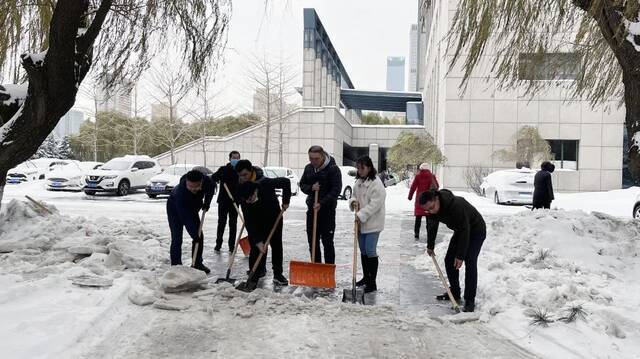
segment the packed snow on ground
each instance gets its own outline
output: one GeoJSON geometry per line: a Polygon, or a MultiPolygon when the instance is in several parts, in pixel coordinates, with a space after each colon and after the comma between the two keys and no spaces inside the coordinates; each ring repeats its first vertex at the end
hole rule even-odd
{"type": "Polygon", "coordinates": [[[461,325],[432,320],[428,311],[408,312],[384,305],[366,307],[326,300],[315,289],[301,288],[290,294],[281,294],[262,289],[246,294],[226,284],[214,285],[216,276],[208,277],[199,289],[168,294],[160,284],[177,287],[185,280],[203,281],[203,276],[192,276],[189,268],[168,277],[168,239],[165,233],[156,233],[145,220],[112,220],[104,218],[91,219],[63,215],[52,205],[53,215],[43,215],[26,203],[14,199],[3,206],[0,222],[0,314],[3,319],[0,328],[0,350],[6,358],[73,357],[136,357],[140,358],[181,357],[209,358],[214,357],[338,357],[350,356],[422,358],[426,355],[456,357],[531,357],[527,352],[477,322],[461,325]],[[462,337],[466,345],[459,345],[462,337]]]}
{"type": "MultiPolygon", "coordinates": [[[[640,267],[640,222],[636,220],[625,220],[601,213],[588,213],[580,211],[552,210],[524,211],[508,216],[494,217],[488,220],[488,233],[479,258],[479,289],[477,297],[478,309],[494,330],[546,357],[581,358],[591,357],[604,358],[635,358],[640,352],[640,283],[636,277],[640,267]],[[550,322],[547,327],[532,325],[533,312],[548,312],[550,322]],[[569,323],[563,322],[572,307],[583,309],[584,317],[569,323]]],[[[417,257],[415,264],[418,268],[433,271],[431,260],[425,257],[417,257]]],[[[442,261],[449,241],[436,245],[436,252],[442,261]]]]}

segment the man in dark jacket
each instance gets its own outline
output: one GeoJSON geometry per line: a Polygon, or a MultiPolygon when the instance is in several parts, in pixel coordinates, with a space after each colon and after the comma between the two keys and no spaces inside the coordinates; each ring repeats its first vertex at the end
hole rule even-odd
{"type": "MultiPolygon", "coordinates": [[[[486,224],[480,213],[462,197],[454,196],[452,192],[446,189],[438,190],[431,190],[420,194],[420,206],[436,220],[433,231],[428,231],[427,252],[430,256],[434,256],[434,249],[439,221],[455,232],[450,241],[445,258],[445,266],[452,294],[457,301],[460,297],[459,270],[464,262],[466,266],[465,278],[464,307],[464,312],[473,312],[475,308],[475,299],[477,287],[477,259],[486,235],[486,224]]],[[[435,298],[441,300],[449,300],[446,293],[435,298]]]]}
{"type": "MultiPolygon", "coordinates": [[[[262,171],[257,167],[252,166],[251,162],[247,160],[240,160],[236,166],[240,182],[238,193],[251,247],[249,262],[249,268],[252,268],[261,251],[265,253],[257,270],[256,277],[261,279],[266,273],[266,253],[267,249],[264,245],[269,234],[277,219],[281,209],[276,193],[276,189],[282,189],[282,209],[286,210],[289,206],[291,195],[291,184],[289,179],[284,177],[270,178],[263,176],[262,171]]],[[[279,285],[288,285],[288,280],[283,274],[283,255],[282,234],[283,224],[281,219],[271,239],[273,282],[279,285]]]]}
{"type": "Polygon", "coordinates": [[[198,248],[194,268],[201,270],[208,274],[210,271],[203,263],[202,255],[203,251],[203,237],[198,233],[200,224],[200,219],[197,213],[202,209],[205,213],[209,210],[211,201],[215,191],[215,186],[212,180],[201,172],[193,169],[182,177],[178,186],[173,189],[170,195],[166,206],[171,235],[170,255],[171,265],[181,265],[182,261],[181,257],[182,253],[183,227],[187,230],[193,241],[192,246],[192,257],[195,245],[198,243],[198,248]]]}
{"type": "Polygon", "coordinates": [[[342,179],[340,170],[336,164],[334,159],[320,146],[312,146],[308,152],[310,162],[305,168],[300,183],[300,188],[307,196],[306,203],[308,208],[306,219],[306,227],[310,251],[311,252],[313,229],[313,221],[314,211],[318,211],[318,219],[316,234],[316,255],[313,262],[322,263],[320,247],[320,241],[324,249],[324,255],[325,263],[334,265],[335,261],[334,236],[337,201],[342,189],[342,179]],[[319,197],[319,203],[314,205],[315,191],[318,191],[319,197]]]}
{"type": "Polygon", "coordinates": [[[533,207],[533,209],[540,209],[542,208],[549,209],[552,201],[554,200],[554,195],[553,190],[551,173],[553,173],[555,169],[555,165],[548,161],[544,161],[541,165],[541,170],[537,172],[534,178],[533,207]]]}
{"type": "Polygon", "coordinates": [[[230,252],[233,252],[235,244],[235,239],[237,227],[237,219],[238,215],[232,200],[224,187],[225,183],[234,197],[237,190],[238,182],[238,176],[234,167],[241,157],[239,151],[231,151],[229,154],[229,162],[225,166],[221,166],[212,176],[212,180],[216,183],[221,182],[217,200],[218,206],[218,218],[217,233],[215,251],[219,252],[223,243],[223,239],[227,218],[229,219],[229,234],[228,247],[230,252]]]}

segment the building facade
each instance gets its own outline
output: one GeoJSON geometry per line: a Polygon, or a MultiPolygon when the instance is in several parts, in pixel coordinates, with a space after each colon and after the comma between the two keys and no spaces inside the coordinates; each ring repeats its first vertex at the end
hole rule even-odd
{"type": "Polygon", "coordinates": [[[405,91],[405,58],[401,56],[394,56],[392,57],[387,57],[386,89],[388,91],[405,91]]]}
{"type": "MultiPolygon", "coordinates": [[[[624,109],[618,109],[616,100],[593,109],[588,101],[571,97],[571,90],[567,89],[572,77],[571,70],[557,69],[551,72],[527,67],[528,54],[520,54],[519,76],[523,81],[519,88],[500,89],[490,65],[496,53],[492,47],[488,45],[480,64],[469,80],[467,90],[460,91],[464,71],[459,65],[448,71],[453,54],[447,51],[446,37],[456,10],[457,0],[435,2],[420,0],[419,24],[427,27],[419,45],[427,50],[418,71],[424,75],[424,100],[426,129],[433,135],[448,161],[437,171],[443,185],[451,189],[466,190],[470,187],[464,181],[464,171],[471,166],[480,166],[492,170],[515,168],[515,163],[502,161],[492,155],[499,150],[508,148],[513,145],[517,131],[526,125],[536,127],[542,137],[548,141],[552,149],[557,169],[553,176],[555,189],[568,192],[609,190],[620,188],[622,181],[623,137],[624,109]],[[525,96],[524,81],[531,79],[551,82],[549,89],[532,96],[525,96]]],[[[551,63],[561,57],[568,59],[574,55],[570,53],[558,53],[545,56],[551,63]]],[[[539,162],[531,167],[538,168],[539,162]]],[[[459,63],[464,63],[463,57],[459,63]]]]}
{"type": "Polygon", "coordinates": [[[53,134],[56,138],[56,139],[60,140],[68,136],[78,134],[80,131],[80,127],[84,119],[84,113],[76,110],[71,109],[60,119],[58,123],[54,129],[53,134]]]}
{"type": "Polygon", "coordinates": [[[418,87],[418,58],[419,54],[418,39],[419,36],[418,31],[418,24],[412,24],[410,30],[410,43],[409,64],[408,87],[408,91],[420,91],[418,87]]]}
{"type": "Polygon", "coordinates": [[[132,102],[132,94],[134,86],[134,83],[129,81],[124,81],[123,83],[119,83],[110,88],[107,85],[109,81],[108,76],[98,84],[97,103],[97,108],[98,112],[114,112],[127,117],[131,116],[132,102]]]}
{"type": "Polygon", "coordinates": [[[169,109],[171,108],[167,103],[162,102],[153,104],[151,106],[151,117],[152,121],[157,121],[163,119],[169,119],[171,114],[173,115],[173,118],[176,118],[176,108],[169,109]]]}

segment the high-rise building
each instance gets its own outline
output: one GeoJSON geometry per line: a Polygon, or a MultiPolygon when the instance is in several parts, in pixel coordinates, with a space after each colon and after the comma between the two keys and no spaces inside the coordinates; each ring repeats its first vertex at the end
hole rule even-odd
{"type": "Polygon", "coordinates": [[[418,86],[418,53],[419,49],[418,44],[418,24],[412,24],[410,31],[410,46],[409,65],[408,88],[409,91],[419,91],[418,86]]]}
{"type": "Polygon", "coordinates": [[[72,109],[67,112],[59,121],[54,129],[53,134],[58,140],[62,139],[67,136],[78,134],[80,131],[80,127],[84,119],[84,115],[82,112],[72,109]]]}
{"type": "Polygon", "coordinates": [[[156,121],[162,119],[168,119],[171,113],[173,118],[176,118],[176,108],[174,107],[170,113],[170,108],[168,104],[163,102],[151,105],[151,115],[152,121],[156,121]]]}
{"type": "Polygon", "coordinates": [[[112,112],[120,114],[127,117],[131,115],[132,95],[132,91],[134,87],[134,83],[130,81],[125,81],[116,84],[110,88],[106,88],[110,78],[108,75],[105,79],[101,80],[98,86],[97,102],[98,112],[112,112]]]}
{"type": "Polygon", "coordinates": [[[391,91],[405,91],[405,58],[400,56],[394,57],[387,57],[387,71],[386,86],[386,90],[391,91]]]}

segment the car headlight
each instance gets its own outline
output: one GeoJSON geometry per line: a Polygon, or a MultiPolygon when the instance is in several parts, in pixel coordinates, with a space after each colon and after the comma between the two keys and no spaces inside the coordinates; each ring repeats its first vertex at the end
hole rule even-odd
{"type": "Polygon", "coordinates": [[[105,179],[114,179],[118,177],[117,175],[108,175],[103,178],[105,179]]]}

